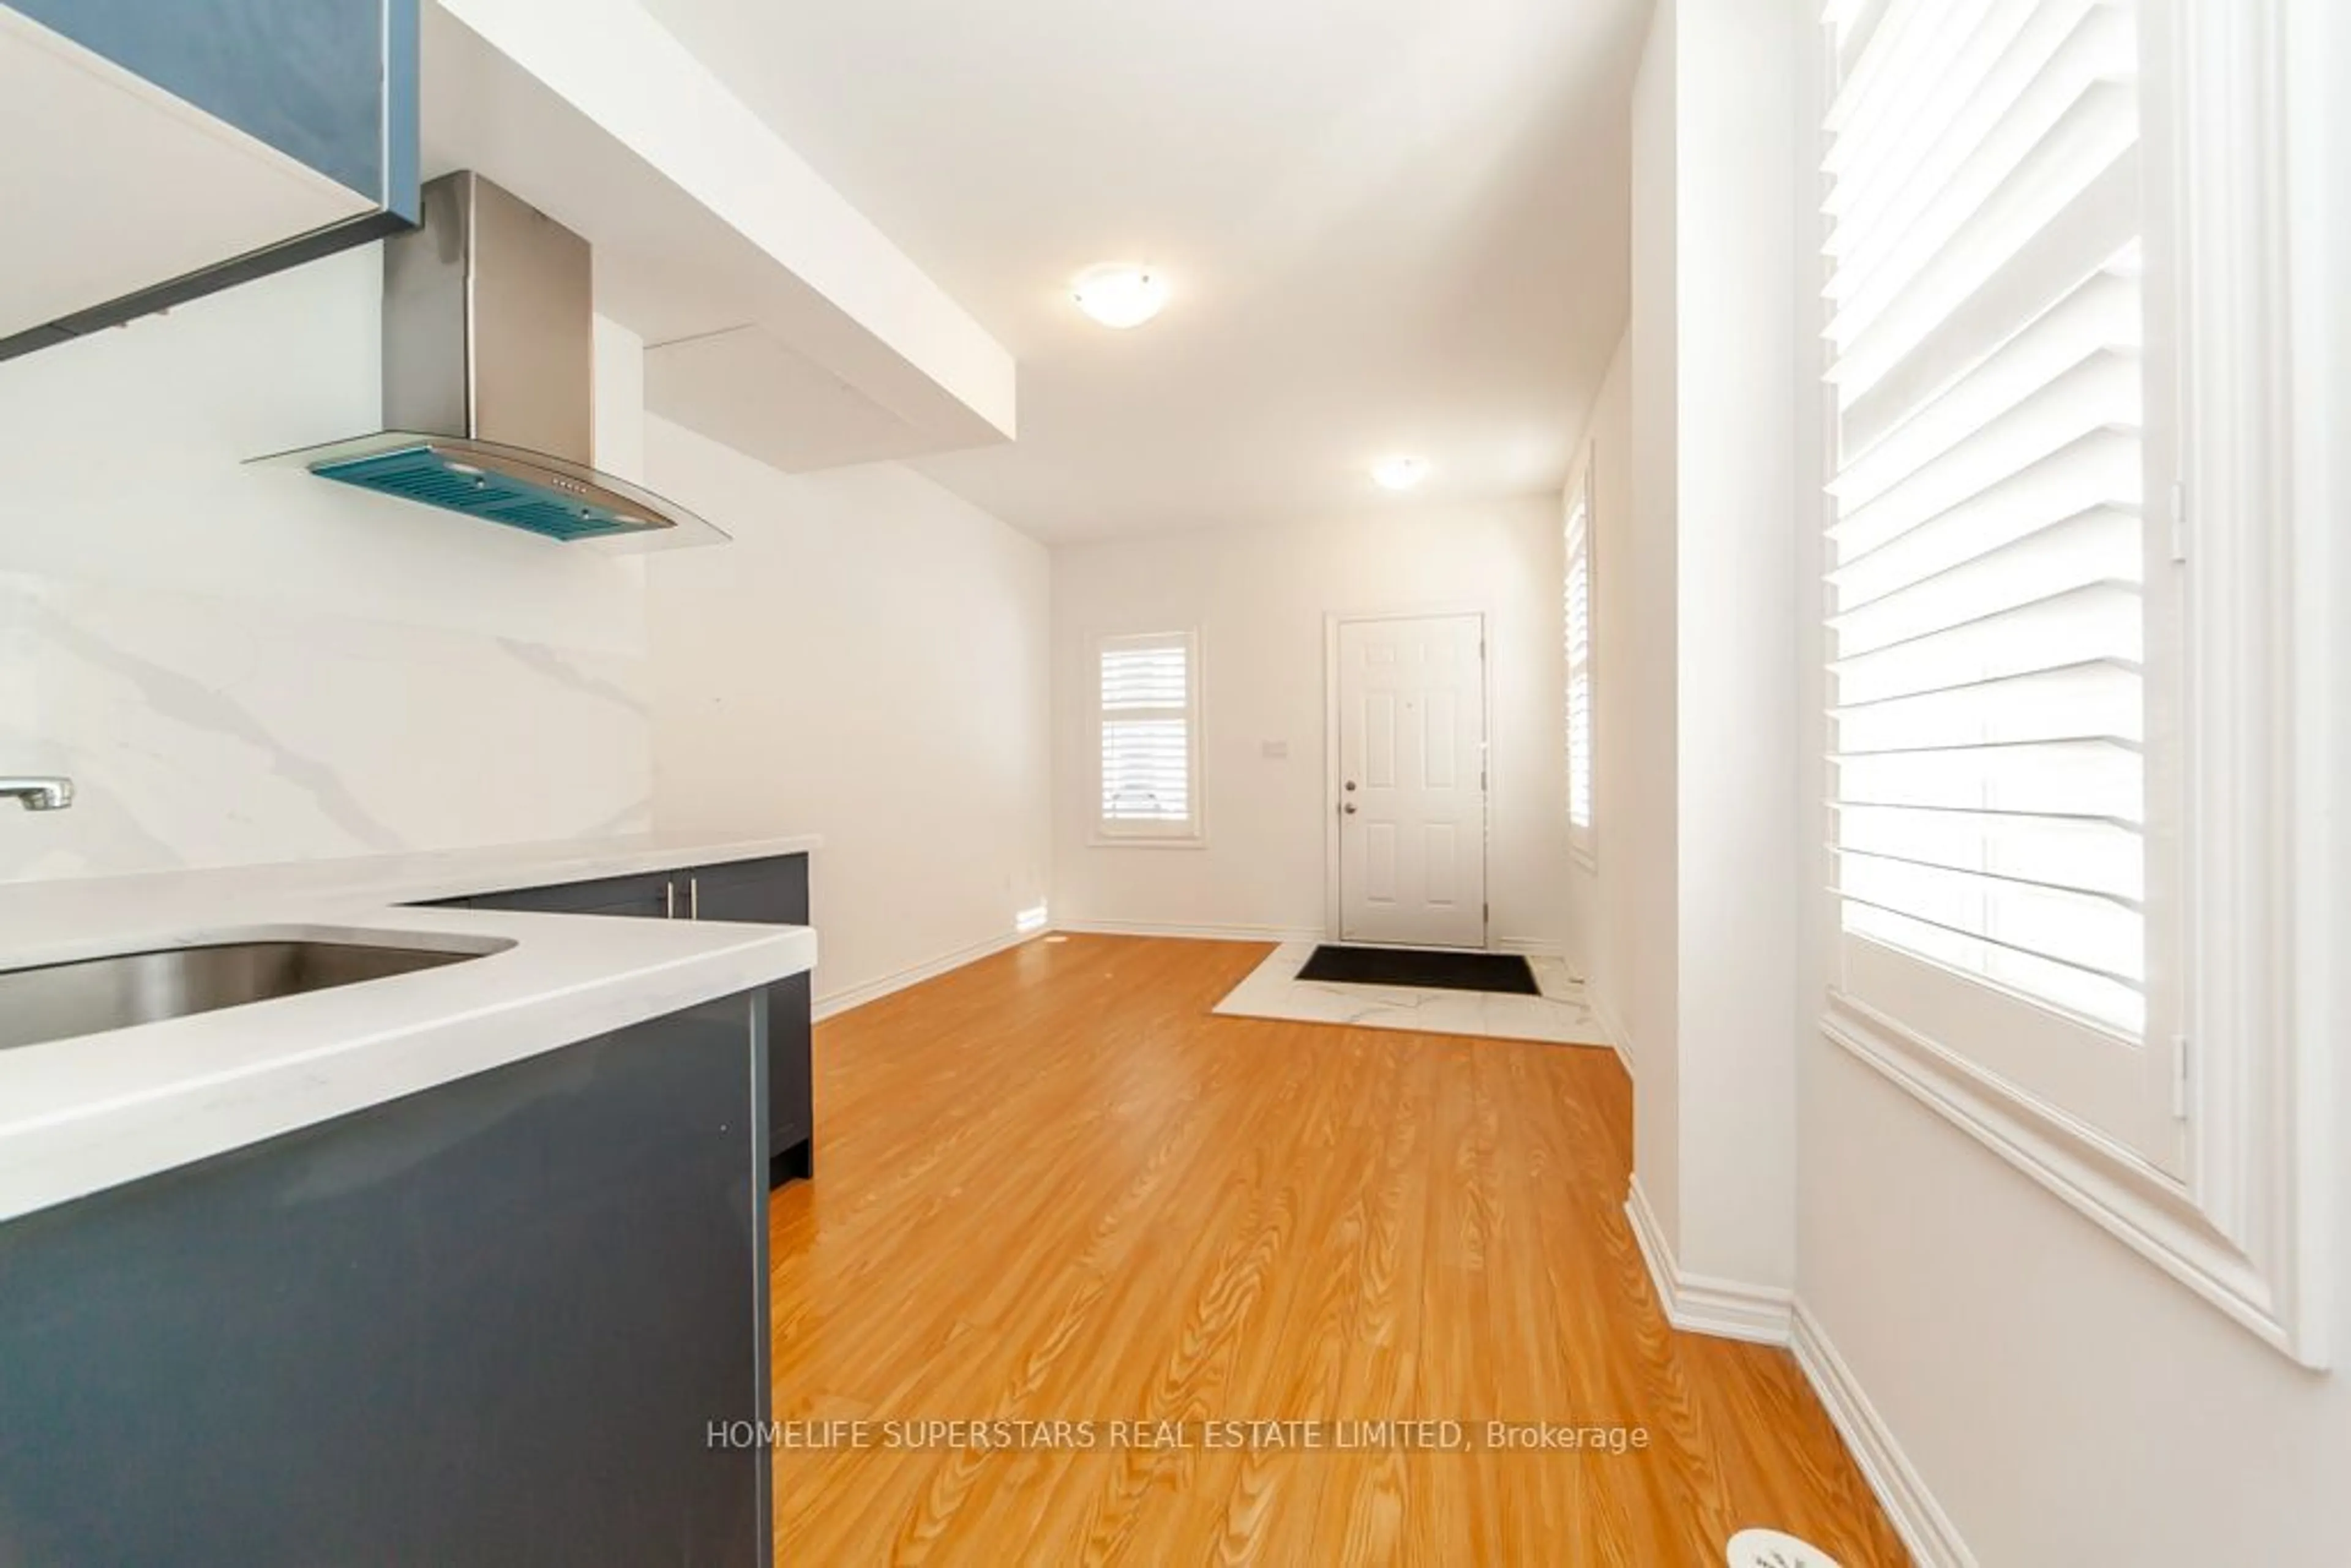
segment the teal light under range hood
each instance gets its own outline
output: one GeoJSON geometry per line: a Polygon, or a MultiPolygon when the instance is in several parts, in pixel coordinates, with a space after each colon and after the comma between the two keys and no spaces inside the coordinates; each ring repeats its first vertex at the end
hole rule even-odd
{"type": "Polygon", "coordinates": [[[308,471],[319,476],[519,528],[564,542],[668,528],[675,525],[644,516],[643,510],[622,510],[589,498],[600,492],[540,469],[543,478],[531,478],[513,471],[517,465],[469,462],[442,445],[424,442],[371,455],[311,463],[308,471]]]}
{"type": "Polygon", "coordinates": [[[304,468],[321,478],[526,531],[558,543],[594,542],[614,549],[663,548],[725,542],[726,536],[686,509],[590,466],[593,360],[592,260],[588,242],[486,180],[460,171],[422,188],[423,226],[385,242],[382,371],[384,431],[254,461],[304,468]]]}

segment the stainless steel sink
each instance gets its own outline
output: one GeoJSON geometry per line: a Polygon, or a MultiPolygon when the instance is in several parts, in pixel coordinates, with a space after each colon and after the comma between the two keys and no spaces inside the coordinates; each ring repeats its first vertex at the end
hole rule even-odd
{"type": "Polygon", "coordinates": [[[341,941],[272,939],[237,941],[110,956],[0,972],[0,1049],[19,1047],[430,969],[483,956],[484,949],[452,950],[341,941]]]}

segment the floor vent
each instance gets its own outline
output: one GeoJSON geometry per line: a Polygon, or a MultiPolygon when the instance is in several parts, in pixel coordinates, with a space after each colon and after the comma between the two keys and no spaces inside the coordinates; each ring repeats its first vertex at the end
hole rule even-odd
{"type": "Polygon", "coordinates": [[[1781,1531],[1765,1529],[1748,1529],[1734,1535],[1727,1547],[1729,1568],[1840,1568],[1835,1560],[1820,1548],[1781,1531]]]}

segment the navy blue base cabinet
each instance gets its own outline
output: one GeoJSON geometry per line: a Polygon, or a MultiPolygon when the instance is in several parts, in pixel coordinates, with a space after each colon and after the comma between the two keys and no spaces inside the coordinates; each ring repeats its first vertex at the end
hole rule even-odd
{"type": "Polygon", "coordinates": [[[455,1568],[659,1563],[763,1568],[772,1558],[769,1454],[711,1440],[713,1427],[766,1419],[768,1403],[763,990],[634,1026],[0,1226],[0,1563],[260,1568],[394,1563],[455,1568]]]}
{"type": "MultiPolygon", "coordinates": [[[[488,909],[804,925],[810,923],[809,861],[805,852],[663,873],[650,873],[439,901],[445,904],[488,909]]],[[[813,1176],[811,976],[803,972],[769,987],[769,1166],[773,1185],[813,1176]]]]}

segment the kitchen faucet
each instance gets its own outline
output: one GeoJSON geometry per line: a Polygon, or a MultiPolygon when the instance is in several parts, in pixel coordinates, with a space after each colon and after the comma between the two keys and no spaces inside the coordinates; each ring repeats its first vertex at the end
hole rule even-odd
{"type": "Polygon", "coordinates": [[[73,803],[74,785],[68,777],[0,777],[0,800],[15,798],[28,810],[44,811],[66,809],[73,803]]]}

